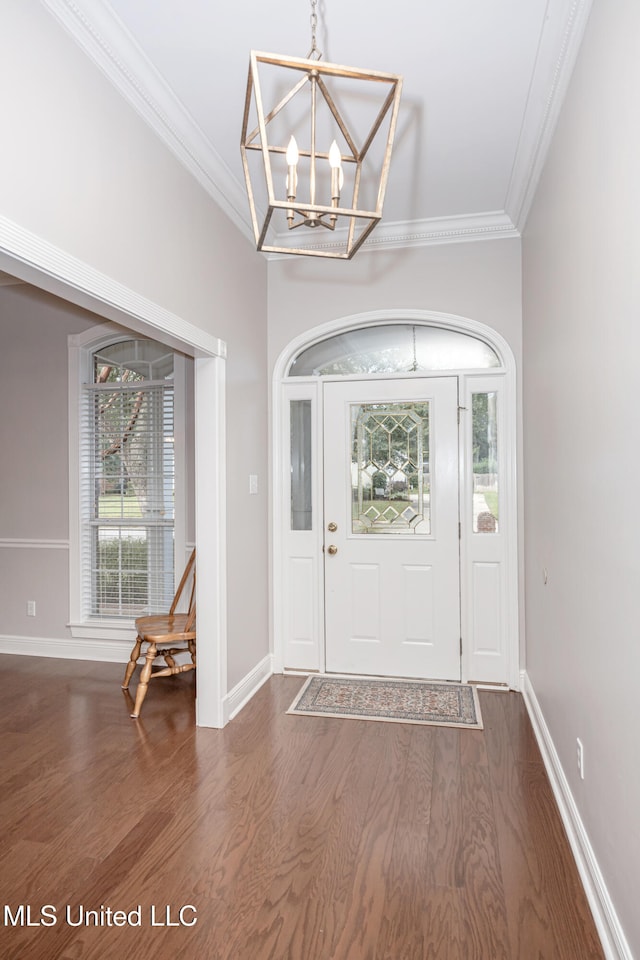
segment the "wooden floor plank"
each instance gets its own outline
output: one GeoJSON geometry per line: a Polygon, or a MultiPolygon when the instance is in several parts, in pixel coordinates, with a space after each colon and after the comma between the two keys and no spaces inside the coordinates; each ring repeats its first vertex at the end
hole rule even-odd
{"type": "Polygon", "coordinates": [[[497,841],[497,829],[491,792],[490,773],[485,762],[464,762],[464,744],[461,751],[462,823],[462,839],[460,853],[461,867],[465,897],[464,934],[463,939],[466,957],[490,957],[494,960],[510,960],[510,951],[503,878],[497,841]]]}
{"type": "Polygon", "coordinates": [[[522,701],[516,697],[513,703],[499,695],[486,695],[483,704],[483,714],[490,727],[487,745],[491,760],[492,782],[499,849],[504,882],[512,955],[537,960],[551,955],[558,960],[571,960],[578,955],[588,960],[601,957],[601,948],[544,767],[522,701]]]}
{"type": "Polygon", "coordinates": [[[437,730],[432,781],[428,855],[425,878],[429,886],[435,888],[456,888],[463,886],[464,878],[461,856],[462,846],[462,793],[460,747],[460,733],[456,730],[444,727],[437,730]]]}
{"type": "Polygon", "coordinates": [[[0,896],[11,911],[30,903],[36,919],[43,903],[55,905],[60,919],[55,927],[0,926],[0,956],[5,960],[189,960],[537,960],[599,960],[603,956],[521,697],[510,693],[481,694],[485,731],[292,716],[285,714],[303,678],[273,677],[224,731],[194,728],[193,673],[152,684],[140,721],[129,719],[127,697],[120,692],[121,666],[3,656],[0,661],[7,697],[0,708],[0,809],[4,829],[0,839],[0,896]],[[66,908],[141,910],[142,926],[72,926],[64,923],[66,908]],[[187,903],[198,908],[195,926],[150,926],[152,906],[160,922],[187,903]]]}
{"type": "Polygon", "coordinates": [[[423,960],[433,925],[438,922],[438,915],[430,916],[427,909],[432,897],[427,898],[425,882],[431,812],[434,757],[437,732],[435,728],[417,726],[412,729],[410,747],[404,774],[391,860],[387,871],[385,908],[377,949],[377,957],[386,960],[401,956],[409,960],[423,960]]]}

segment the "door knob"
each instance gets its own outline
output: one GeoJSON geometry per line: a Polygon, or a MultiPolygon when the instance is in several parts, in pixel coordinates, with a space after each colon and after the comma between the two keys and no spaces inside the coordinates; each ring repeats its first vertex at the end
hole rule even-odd
{"type": "Polygon", "coordinates": [[[338,551],[338,550],[337,546],[332,544],[327,548],[327,552],[331,555],[335,555],[338,551]]]}
{"type": "Polygon", "coordinates": [[[329,528],[327,528],[329,532],[333,532],[337,531],[337,523],[333,522],[329,522],[328,527],[329,528]]]}

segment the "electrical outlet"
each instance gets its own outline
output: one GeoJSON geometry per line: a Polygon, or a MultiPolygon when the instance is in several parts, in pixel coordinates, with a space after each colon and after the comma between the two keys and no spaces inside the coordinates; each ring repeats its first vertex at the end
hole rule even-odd
{"type": "Polygon", "coordinates": [[[29,600],[27,603],[27,616],[36,617],[36,602],[33,600],[29,600]]]}
{"type": "Polygon", "coordinates": [[[249,475],[249,492],[252,496],[258,494],[258,476],[253,474],[249,475]]]}
{"type": "Polygon", "coordinates": [[[581,779],[585,779],[584,766],[584,747],[580,738],[576,738],[576,754],[577,768],[581,779]]]}

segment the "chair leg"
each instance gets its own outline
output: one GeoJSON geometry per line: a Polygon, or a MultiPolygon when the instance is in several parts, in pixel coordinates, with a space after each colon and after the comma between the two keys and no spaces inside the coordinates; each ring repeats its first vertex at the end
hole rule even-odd
{"type": "Polygon", "coordinates": [[[142,670],[136,693],[134,709],[130,716],[135,719],[139,717],[140,711],[147,692],[148,685],[151,675],[153,663],[157,655],[156,644],[151,641],[145,655],[145,663],[142,670]]]}
{"type": "Polygon", "coordinates": [[[142,640],[139,636],[136,641],[126,668],[124,680],[122,685],[122,689],[128,689],[129,683],[137,665],[137,661],[140,655],[142,640]]]}

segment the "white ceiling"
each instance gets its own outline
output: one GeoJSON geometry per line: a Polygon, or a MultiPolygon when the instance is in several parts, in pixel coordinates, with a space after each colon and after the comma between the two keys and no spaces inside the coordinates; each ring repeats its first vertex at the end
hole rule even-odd
{"type": "MultiPolygon", "coordinates": [[[[317,41],[324,60],[403,75],[404,86],[382,224],[375,229],[370,242],[380,247],[516,235],[523,227],[586,22],[591,0],[340,0],[319,0],[317,41]]],[[[207,0],[42,0],[249,237],[250,223],[239,148],[250,49],[304,58],[311,48],[310,5],[306,0],[249,0],[221,5],[207,0]]]]}

